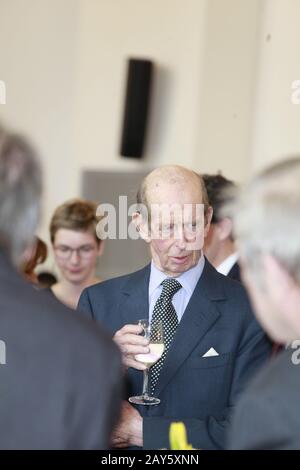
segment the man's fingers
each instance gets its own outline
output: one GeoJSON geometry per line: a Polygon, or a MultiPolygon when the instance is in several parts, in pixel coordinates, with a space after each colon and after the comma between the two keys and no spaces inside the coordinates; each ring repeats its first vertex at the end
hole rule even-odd
{"type": "Polygon", "coordinates": [[[124,326],[121,329],[116,332],[116,335],[120,334],[121,335],[129,333],[133,334],[138,335],[142,333],[143,329],[140,325],[136,325],[128,324],[124,326]]]}
{"type": "Polygon", "coordinates": [[[126,333],[120,335],[119,336],[117,332],[114,337],[114,339],[119,345],[126,344],[141,345],[145,345],[149,344],[149,340],[143,337],[136,334],[126,333]]]}
{"type": "Polygon", "coordinates": [[[124,345],[121,345],[120,347],[123,354],[130,355],[144,354],[148,354],[150,351],[149,347],[139,346],[132,345],[128,344],[124,345]]]}
{"type": "Polygon", "coordinates": [[[112,440],[112,447],[117,448],[123,448],[128,447],[128,442],[123,440],[112,440]]]}
{"type": "Polygon", "coordinates": [[[129,357],[125,357],[123,361],[124,365],[127,367],[131,367],[142,371],[146,370],[146,366],[142,363],[138,361],[137,361],[133,358],[129,357]]]}
{"type": "Polygon", "coordinates": [[[140,362],[136,360],[134,356],[138,354],[147,354],[151,351],[148,346],[149,344],[149,340],[138,334],[142,332],[142,327],[138,325],[126,325],[116,332],[113,338],[121,350],[123,358],[123,363],[127,368],[130,367],[143,371],[147,368],[140,362]]]}
{"type": "Polygon", "coordinates": [[[127,442],[123,437],[118,435],[113,435],[111,439],[111,444],[113,447],[117,447],[126,446],[127,442]]]}

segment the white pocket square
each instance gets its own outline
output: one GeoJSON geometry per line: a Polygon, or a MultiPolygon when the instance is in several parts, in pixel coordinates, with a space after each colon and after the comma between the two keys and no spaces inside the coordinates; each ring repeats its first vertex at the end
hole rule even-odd
{"type": "Polygon", "coordinates": [[[202,357],[208,357],[219,356],[219,354],[213,347],[209,349],[202,357]]]}

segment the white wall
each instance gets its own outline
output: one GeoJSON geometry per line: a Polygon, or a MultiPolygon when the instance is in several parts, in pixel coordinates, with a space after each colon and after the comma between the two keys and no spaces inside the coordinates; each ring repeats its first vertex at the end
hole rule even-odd
{"type": "Polygon", "coordinates": [[[299,23],[300,13],[300,0],[265,0],[259,37],[259,55],[257,65],[257,74],[255,100],[255,110],[253,118],[253,139],[252,160],[253,168],[258,169],[289,154],[300,154],[300,104],[292,104],[291,99],[292,92],[291,85],[294,80],[300,80],[300,64],[299,55],[300,33],[299,23]]]}
{"type": "Polygon", "coordinates": [[[0,106],[0,120],[31,136],[41,152],[46,175],[45,213],[41,232],[45,236],[50,215],[57,204],[80,193],[80,172],[84,168],[131,170],[171,163],[181,164],[206,172],[221,170],[230,177],[242,181],[255,168],[275,159],[284,152],[299,152],[298,119],[300,108],[290,103],[291,82],[300,78],[300,66],[297,57],[297,45],[300,34],[298,24],[300,0],[42,0],[0,0],[0,80],[5,80],[7,104],[0,106]],[[145,158],[141,161],[123,159],[118,155],[122,118],[127,57],[151,58],[157,66],[145,158]]]}
{"type": "Polygon", "coordinates": [[[252,135],[252,122],[253,96],[258,47],[258,29],[261,14],[262,0],[209,0],[206,18],[206,30],[202,76],[201,99],[199,107],[198,131],[196,138],[196,154],[194,158],[194,167],[201,172],[217,172],[222,170],[224,174],[230,178],[238,180],[244,180],[251,170],[250,147],[252,135]]]}
{"type": "Polygon", "coordinates": [[[50,213],[57,204],[73,194],[74,188],[72,181],[75,172],[71,170],[74,151],[72,120],[74,111],[76,68],[78,42],[78,0],[0,0],[0,79],[4,80],[6,85],[6,106],[0,106],[0,118],[7,125],[27,134],[34,142],[39,151],[43,162],[45,186],[43,232],[46,233],[50,213]]]}
{"type": "Polygon", "coordinates": [[[257,32],[260,16],[261,0],[163,0],[112,0],[83,0],[80,4],[80,59],[78,72],[79,84],[77,96],[76,128],[75,137],[78,168],[83,163],[83,154],[85,165],[127,169],[145,165],[152,166],[171,163],[183,164],[199,171],[222,171],[236,179],[243,179],[247,174],[251,165],[249,161],[252,117],[252,106],[257,50],[257,32]],[[122,160],[118,155],[123,105],[126,68],[126,60],[128,56],[152,58],[156,67],[156,75],[145,157],[142,162],[122,160]]]}
{"type": "Polygon", "coordinates": [[[59,0],[0,0],[0,54],[1,60],[0,79],[5,81],[7,88],[7,104],[0,108],[0,117],[7,124],[29,135],[37,145],[42,155],[46,178],[45,215],[41,235],[46,236],[49,217],[56,205],[67,198],[77,195],[80,191],[80,172],[82,168],[122,168],[126,171],[146,166],[150,167],[171,162],[193,166],[199,102],[207,0],[163,0],[59,0]],[[118,155],[125,86],[126,62],[129,56],[150,58],[155,62],[156,72],[148,138],[145,158],[140,162],[123,159],[118,155]]]}
{"type": "Polygon", "coordinates": [[[201,70],[206,0],[189,0],[185,3],[181,0],[91,0],[87,2],[83,0],[80,4],[80,36],[76,125],[75,136],[78,162],[87,166],[131,169],[146,165],[150,167],[171,162],[192,165],[195,135],[197,124],[197,107],[201,84],[201,70]],[[127,61],[128,57],[144,57],[154,61],[155,75],[148,136],[144,160],[140,162],[121,159],[118,153],[120,142],[127,61]]]}

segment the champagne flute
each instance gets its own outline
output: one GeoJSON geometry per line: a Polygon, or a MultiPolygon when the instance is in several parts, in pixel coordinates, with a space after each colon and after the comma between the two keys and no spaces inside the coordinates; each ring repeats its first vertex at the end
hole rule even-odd
{"type": "Polygon", "coordinates": [[[144,337],[150,341],[149,346],[150,352],[146,354],[137,354],[135,357],[136,360],[142,363],[146,366],[146,370],[144,372],[143,384],[143,388],[142,395],[138,396],[130,397],[129,402],[140,405],[158,405],[161,400],[150,395],[149,390],[149,371],[150,367],[156,363],[161,357],[164,351],[164,347],[163,326],[161,320],[157,320],[150,324],[148,320],[139,320],[138,324],[143,327],[143,331],[144,337]]]}

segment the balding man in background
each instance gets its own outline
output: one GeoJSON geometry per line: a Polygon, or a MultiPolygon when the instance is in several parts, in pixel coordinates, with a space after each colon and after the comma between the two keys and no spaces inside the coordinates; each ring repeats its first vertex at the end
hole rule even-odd
{"type": "Polygon", "coordinates": [[[258,320],[273,340],[283,344],[291,343],[292,347],[282,352],[265,367],[257,375],[241,399],[237,407],[229,447],[235,449],[300,449],[300,409],[299,405],[300,385],[300,257],[300,158],[295,158],[273,165],[255,177],[243,190],[237,202],[231,210],[234,223],[234,231],[239,244],[242,276],[251,298],[258,320]]]}
{"type": "Polygon", "coordinates": [[[152,258],[152,263],[138,272],[104,282],[87,289],[82,294],[79,307],[98,322],[109,328],[123,354],[123,362],[127,368],[128,388],[126,398],[141,394],[144,365],[136,359],[136,354],[149,352],[146,340],[138,335],[141,331],[136,321],[145,318],[151,322],[158,317],[162,318],[168,343],[160,361],[150,370],[151,392],[160,399],[160,405],[135,407],[124,400],[121,419],[114,433],[113,444],[116,448],[134,446],[156,449],[169,447],[169,427],[171,422],[181,420],[187,425],[188,439],[196,448],[209,449],[223,448],[229,418],[238,396],[251,376],[265,360],[269,353],[269,345],[254,318],[242,286],[218,273],[205,259],[202,252],[204,238],[209,230],[212,213],[202,179],[194,172],[179,166],[166,166],[153,171],[142,182],[138,195],[139,210],[132,217],[141,236],[149,245],[152,258]]]}
{"type": "Polygon", "coordinates": [[[0,130],[0,353],[0,449],[103,449],[107,447],[112,429],[118,417],[121,394],[121,363],[117,347],[101,329],[64,306],[44,292],[35,290],[16,270],[22,265],[22,255],[33,242],[38,219],[41,194],[41,170],[31,146],[21,137],[0,130]]]}

